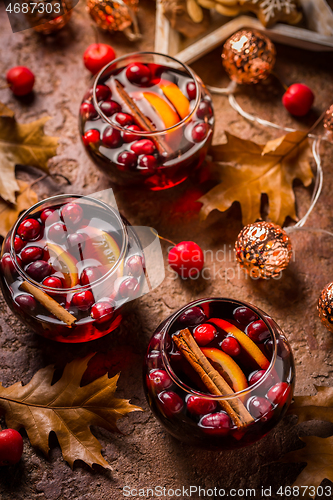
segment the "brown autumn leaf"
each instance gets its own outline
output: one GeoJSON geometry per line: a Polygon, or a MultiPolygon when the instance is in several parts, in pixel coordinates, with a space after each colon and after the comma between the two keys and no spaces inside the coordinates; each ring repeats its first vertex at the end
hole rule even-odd
{"type": "Polygon", "coordinates": [[[44,117],[32,122],[25,124],[21,124],[16,121],[14,117],[2,116],[0,115],[0,195],[2,199],[11,203],[15,204],[15,192],[20,190],[15,177],[15,165],[18,164],[34,166],[48,172],[47,161],[56,154],[56,150],[58,143],[58,138],[44,135],[44,126],[49,117],[44,117]]]}
{"type": "Polygon", "coordinates": [[[5,237],[9,231],[15,223],[20,213],[24,211],[34,205],[38,200],[37,194],[30,188],[28,183],[17,179],[19,193],[17,195],[16,204],[10,204],[6,202],[0,197],[0,235],[5,237]]]}
{"type": "Polygon", "coordinates": [[[13,111],[4,104],[0,102],[0,117],[6,117],[13,118],[14,116],[14,111],[13,111]]]}
{"type": "Polygon", "coordinates": [[[128,400],[114,398],[119,374],[110,379],[106,374],[81,388],[80,383],[89,361],[94,353],[82,359],[77,359],[66,365],[62,376],[55,384],[51,385],[55,367],[49,366],[39,370],[25,387],[20,381],[5,389],[0,383],[0,409],[4,411],[7,426],[16,429],[25,428],[32,445],[48,456],[49,448],[49,435],[52,430],[57,436],[63,457],[73,469],[75,460],[81,460],[90,466],[98,464],[105,468],[111,469],[111,467],[101,454],[101,444],[90,430],[90,425],[98,426],[112,432],[119,432],[116,424],[117,420],[130,412],[142,409],[130,404],[128,400]]]}
{"type": "Polygon", "coordinates": [[[295,209],[295,197],[292,186],[295,178],[300,179],[306,187],[311,184],[313,176],[308,159],[310,149],[306,132],[296,131],[285,135],[269,142],[265,145],[260,145],[251,141],[242,139],[226,132],[228,143],[213,146],[210,151],[214,161],[218,162],[217,169],[218,180],[221,182],[198,200],[203,204],[200,213],[202,219],[206,218],[211,211],[215,209],[225,211],[236,201],[241,202],[243,225],[250,223],[261,217],[260,210],[262,193],[266,193],[269,200],[269,219],[282,226],[287,216],[297,221],[295,209]]]}

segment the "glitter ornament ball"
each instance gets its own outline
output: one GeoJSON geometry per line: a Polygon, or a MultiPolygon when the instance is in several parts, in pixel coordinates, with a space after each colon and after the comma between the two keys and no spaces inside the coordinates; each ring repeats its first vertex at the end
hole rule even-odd
{"type": "Polygon", "coordinates": [[[330,141],[333,142],[333,103],[327,110],[325,114],[324,120],[323,124],[326,130],[326,133],[330,141]]]}
{"type": "Polygon", "coordinates": [[[319,313],[319,316],[322,322],[326,327],[329,330],[333,333],[333,282],[327,285],[322,291],[320,296],[317,308],[319,313]]]}
{"type": "Polygon", "coordinates": [[[279,226],[270,222],[260,221],[246,226],[241,230],[235,243],[236,257],[242,268],[244,268],[252,278],[261,278],[266,279],[278,276],[287,266],[292,256],[292,247],[290,239],[287,233],[279,226]]]}
{"type": "Polygon", "coordinates": [[[255,30],[243,29],[233,34],[224,44],[222,55],[222,64],[232,80],[240,84],[253,84],[257,83],[261,80],[265,80],[271,72],[275,63],[276,53],[275,47],[268,37],[255,30]]]}
{"type": "Polygon", "coordinates": [[[137,20],[135,14],[138,8],[138,0],[87,0],[87,8],[91,17],[96,23],[98,27],[105,31],[112,32],[122,31],[131,40],[135,40],[141,37],[138,28],[137,20]],[[131,28],[132,24],[134,29],[132,32],[131,28]]]}

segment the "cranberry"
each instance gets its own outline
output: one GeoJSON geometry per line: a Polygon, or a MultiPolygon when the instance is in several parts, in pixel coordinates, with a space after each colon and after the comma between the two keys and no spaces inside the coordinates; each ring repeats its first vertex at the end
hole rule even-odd
{"type": "Polygon", "coordinates": [[[157,160],[154,156],[150,155],[141,155],[138,160],[138,169],[143,175],[151,174],[155,173],[156,168],[158,164],[157,160]]]}
{"type": "Polygon", "coordinates": [[[147,355],[146,360],[147,365],[148,369],[153,370],[151,369],[163,368],[163,364],[161,356],[161,353],[157,351],[152,351],[147,355]]]}
{"type": "Polygon", "coordinates": [[[212,108],[209,102],[208,102],[204,100],[200,102],[196,112],[197,116],[199,119],[203,119],[207,118],[208,119],[212,117],[213,113],[212,108]]]}
{"type": "Polygon", "coordinates": [[[76,225],[82,220],[83,216],[83,210],[81,206],[79,204],[75,203],[68,203],[63,207],[61,211],[61,215],[65,223],[65,224],[72,225],[76,225]]]}
{"type": "Polygon", "coordinates": [[[67,241],[72,250],[78,250],[78,253],[82,252],[83,248],[84,248],[85,240],[82,234],[80,233],[72,233],[67,236],[67,241]]]}
{"type": "Polygon", "coordinates": [[[207,399],[202,397],[194,396],[190,396],[187,400],[187,410],[191,413],[198,416],[205,415],[209,413],[214,412],[217,408],[217,403],[213,400],[207,399]]]}
{"type": "Polygon", "coordinates": [[[192,100],[196,99],[196,86],[194,82],[188,82],[186,86],[186,88],[187,94],[189,99],[192,100]]]}
{"type": "MultiPolygon", "coordinates": [[[[9,253],[5,253],[2,258],[1,261],[2,271],[8,273],[13,274],[16,270],[13,260],[9,253]]],[[[21,268],[22,263],[20,258],[17,255],[16,259],[18,263],[20,266],[21,268]]]]}
{"type": "Polygon", "coordinates": [[[229,432],[232,424],[230,418],[227,414],[223,412],[213,413],[205,416],[200,420],[199,425],[203,429],[205,433],[213,435],[226,436],[229,432]]]}
{"type": "Polygon", "coordinates": [[[155,150],[156,149],[154,144],[151,140],[147,139],[143,139],[138,141],[137,141],[131,145],[131,150],[135,152],[138,155],[143,155],[148,154],[146,155],[151,155],[155,150]]]}
{"type": "Polygon", "coordinates": [[[236,321],[242,325],[245,326],[251,322],[255,321],[257,319],[257,315],[250,309],[244,306],[240,306],[233,311],[233,315],[236,321]]]}
{"type": "Polygon", "coordinates": [[[176,393],[172,391],[164,391],[166,392],[161,392],[158,396],[159,401],[162,403],[164,411],[167,416],[171,416],[180,412],[183,410],[184,405],[183,401],[180,396],[176,393]]]}
{"type": "Polygon", "coordinates": [[[13,429],[5,429],[0,432],[0,466],[10,465],[14,465],[19,461],[22,455],[23,451],[23,440],[21,434],[17,431],[13,429]]]}
{"type": "Polygon", "coordinates": [[[33,313],[37,308],[37,303],[35,299],[32,295],[25,294],[21,294],[15,298],[15,302],[25,311],[29,313],[33,313]]]}
{"type": "Polygon", "coordinates": [[[41,247],[33,246],[29,246],[31,247],[26,247],[23,251],[22,249],[21,258],[23,263],[26,264],[41,259],[44,253],[42,248],[41,247]]]}
{"type": "Polygon", "coordinates": [[[29,68],[22,66],[12,67],[6,74],[6,79],[13,93],[18,96],[22,96],[26,95],[32,91],[34,85],[35,79],[34,75],[29,68]]]}
{"type": "Polygon", "coordinates": [[[133,277],[129,277],[122,281],[120,285],[119,290],[120,295],[124,298],[128,298],[132,299],[136,297],[139,291],[139,284],[137,280],[133,277]]]}
{"type": "Polygon", "coordinates": [[[170,388],[171,387],[173,383],[171,379],[165,370],[158,369],[151,372],[150,373],[148,378],[151,386],[156,393],[158,393],[165,390],[170,388]]]}
{"type": "Polygon", "coordinates": [[[41,226],[39,222],[35,219],[32,219],[28,218],[30,219],[25,219],[20,225],[18,228],[17,232],[18,234],[22,239],[27,241],[36,239],[40,234],[41,230],[41,226]]]}
{"type": "Polygon", "coordinates": [[[288,383],[284,382],[280,382],[271,387],[267,394],[267,398],[274,404],[277,405],[284,405],[287,401],[290,394],[290,387],[288,383]]]}
{"type": "Polygon", "coordinates": [[[28,265],[26,271],[32,279],[36,281],[41,282],[44,278],[52,273],[52,269],[50,265],[46,262],[42,260],[38,260],[28,265]]]}
{"type": "MultiPolygon", "coordinates": [[[[278,338],[277,340],[276,338],[277,351],[277,355],[283,359],[289,358],[290,354],[290,349],[284,340],[280,338],[278,338]]],[[[274,343],[273,339],[269,339],[269,340],[265,342],[265,347],[268,354],[272,356],[274,351],[274,343]]]]}
{"type": "Polygon", "coordinates": [[[133,124],[133,120],[132,116],[126,113],[120,112],[115,114],[114,119],[119,125],[123,127],[128,126],[133,124]]]}
{"type": "Polygon", "coordinates": [[[248,404],[249,411],[254,418],[259,419],[264,422],[269,420],[273,415],[273,408],[269,401],[265,398],[257,396],[253,396],[255,397],[251,398],[248,404]]]}
{"type": "Polygon", "coordinates": [[[98,115],[98,114],[93,104],[88,102],[83,102],[80,107],[80,113],[83,118],[91,120],[92,119],[96,118],[98,115]]]}
{"type": "Polygon", "coordinates": [[[238,356],[241,352],[241,347],[238,341],[234,337],[228,336],[222,341],[221,345],[221,349],[226,353],[233,357],[234,357],[238,356]]]}
{"type": "Polygon", "coordinates": [[[26,244],[20,237],[16,235],[14,239],[14,248],[16,253],[20,253],[20,252],[24,247],[26,244]]]}
{"type": "Polygon", "coordinates": [[[99,105],[102,112],[108,117],[109,117],[121,111],[121,106],[116,102],[112,100],[108,100],[103,102],[99,105]]]}
{"type": "MultiPolygon", "coordinates": [[[[123,140],[126,143],[130,143],[138,139],[138,135],[135,134],[131,132],[123,131],[121,132],[123,140]]],[[[124,128],[128,129],[126,130],[135,131],[141,131],[141,129],[139,126],[135,125],[130,125],[124,128]]]]}
{"type": "MultiPolygon", "coordinates": [[[[111,98],[111,91],[109,87],[105,85],[97,85],[96,88],[96,97],[98,102],[103,100],[107,100],[111,98]]],[[[89,100],[92,98],[93,92],[93,88],[90,88],[87,92],[84,97],[84,100],[89,100]]]]}
{"type": "Polygon", "coordinates": [[[195,326],[205,321],[207,318],[205,314],[201,308],[197,306],[193,306],[184,311],[179,318],[179,321],[187,326],[195,326]]]}
{"type": "Polygon", "coordinates": [[[133,84],[141,86],[147,85],[150,82],[151,78],[151,72],[149,68],[145,65],[141,63],[133,63],[129,65],[128,66],[126,70],[126,76],[129,81],[133,84]]]}
{"type": "Polygon", "coordinates": [[[83,286],[88,285],[92,283],[102,277],[102,273],[100,269],[97,267],[86,267],[82,272],[80,278],[80,284],[83,286]]]}
{"type": "Polygon", "coordinates": [[[198,276],[203,267],[204,263],[204,256],[202,251],[200,247],[195,243],[191,241],[185,241],[180,243],[175,246],[169,251],[168,260],[170,267],[174,270],[183,278],[198,276]]]}
{"type": "Polygon", "coordinates": [[[267,326],[264,322],[263,320],[258,320],[248,325],[246,332],[249,337],[252,340],[257,343],[261,343],[270,338],[270,332],[267,326]]]}
{"type": "Polygon", "coordinates": [[[114,312],[115,308],[115,304],[111,301],[108,301],[104,300],[96,303],[92,306],[91,311],[91,316],[95,322],[96,321],[99,324],[103,323],[112,319],[114,312]]]}
{"type": "Polygon", "coordinates": [[[97,73],[106,65],[115,59],[116,55],[114,49],[109,45],[102,43],[93,43],[87,47],[83,55],[83,61],[86,68],[93,74],[97,73]]]}
{"type": "Polygon", "coordinates": [[[62,243],[66,240],[67,234],[67,230],[66,225],[60,222],[54,224],[49,227],[48,233],[48,237],[52,240],[57,243],[62,243]]]}
{"type": "MultiPolygon", "coordinates": [[[[149,348],[152,350],[159,350],[161,347],[161,342],[164,337],[164,333],[163,331],[159,331],[153,335],[149,344],[149,348]]],[[[166,350],[169,350],[171,346],[171,340],[170,336],[167,334],[165,336],[165,344],[166,350]]]]}
{"type": "Polygon", "coordinates": [[[136,277],[140,276],[143,272],[143,260],[141,256],[139,255],[134,255],[130,257],[129,257],[126,263],[127,268],[130,273],[134,276],[136,277]]]}
{"type": "Polygon", "coordinates": [[[89,309],[94,303],[94,297],[91,291],[87,290],[80,292],[74,294],[72,298],[72,305],[80,310],[85,311],[89,309]]]}
{"type": "Polygon", "coordinates": [[[282,102],[285,107],[290,114],[297,116],[303,116],[307,114],[311,107],[314,101],[315,97],[311,89],[307,85],[297,83],[290,86],[285,93],[282,98],[282,102]]]}
{"type": "Polygon", "coordinates": [[[137,163],[137,156],[134,152],[128,151],[122,151],[118,156],[117,160],[119,169],[124,171],[129,170],[135,167],[137,163]]]}
{"type": "Polygon", "coordinates": [[[256,383],[265,375],[266,371],[267,370],[258,370],[250,375],[249,380],[249,385],[253,385],[256,383]]]}
{"type": "Polygon", "coordinates": [[[100,134],[98,130],[94,129],[90,129],[82,136],[82,140],[85,146],[89,146],[91,144],[97,144],[100,140],[100,134]]]}
{"type": "Polygon", "coordinates": [[[50,225],[60,220],[60,217],[57,210],[49,208],[47,208],[43,210],[40,216],[41,219],[43,223],[46,223],[47,220],[47,225],[50,225]]]}
{"type": "Polygon", "coordinates": [[[103,131],[102,141],[106,146],[112,148],[116,148],[120,146],[122,141],[121,140],[121,136],[120,132],[116,129],[110,126],[109,126],[103,131]]]}
{"type": "Polygon", "coordinates": [[[195,143],[198,143],[203,141],[206,137],[208,133],[209,129],[208,123],[202,122],[194,126],[192,130],[192,138],[195,143]]]}
{"type": "Polygon", "coordinates": [[[198,326],[194,329],[193,336],[199,346],[204,346],[208,344],[212,341],[214,340],[216,334],[216,330],[214,326],[210,324],[203,324],[198,326]]]}
{"type": "Polygon", "coordinates": [[[45,286],[52,288],[63,288],[63,283],[61,279],[57,276],[50,276],[46,278],[45,278],[42,283],[45,286]]]}

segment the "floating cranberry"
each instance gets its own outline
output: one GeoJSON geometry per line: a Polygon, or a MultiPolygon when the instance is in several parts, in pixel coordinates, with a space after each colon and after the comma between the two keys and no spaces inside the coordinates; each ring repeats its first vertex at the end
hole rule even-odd
{"type": "Polygon", "coordinates": [[[255,343],[261,343],[270,338],[270,332],[267,326],[263,320],[258,320],[248,325],[246,333],[255,343]]]}
{"type": "Polygon", "coordinates": [[[51,275],[52,271],[52,269],[50,265],[46,262],[42,260],[37,260],[37,261],[30,263],[26,269],[26,271],[33,280],[40,282],[47,276],[51,275]]]}
{"type": "Polygon", "coordinates": [[[95,322],[96,321],[99,324],[103,323],[112,319],[115,309],[115,304],[111,301],[104,301],[106,300],[95,303],[92,307],[91,310],[91,316],[95,322]]]}
{"type": "Polygon", "coordinates": [[[290,86],[285,93],[282,98],[282,102],[284,106],[288,112],[295,116],[303,116],[307,114],[311,107],[314,101],[315,97],[311,89],[307,85],[297,83],[290,86]]]}
{"type": "Polygon", "coordinates": [[[102,43],[93,43],[87,47],[83,55],[83,61],[86,68],[93,74],[97,73],[106,65],[115,59],[116,55],[114,49],[110,45],[102,43]]]}
{"type": "Polygon", "coordinates": [[[29,246],[31,247],[26,247],[21,253],[21,258],[23,263],[26,264],[34,261],[39,260],[42,258],[44,252],[42,248],[37,246],[29,246]]]}
{"type": "Polygon", "coordinates": [[[134,152],[128,151],[125,150],[119,154],[117,159],[118,165],[118,169],[124,171],[129,170],[135,167],[137,163],[137,156],[134,152]]]}
{"type": "Polygon", "coordinates": [[[77,250],[80,252],[78,253],[82,252],[83,248],[84,248],[85,240],[82,234],[80,233],[72,233],[67,236],[67,241],[69,245],[74,251],[77,250]]]}
{"type": "Polygon", "coordinates": [[[14,249],[16,253],[20,253],[20,251],[24,248],[26,244],[20,237],[16,235],[14,239],[14,249]]]}
{"type": "Polygon", "coordinates": [[[288,383],[284,382],[280,382],[271,387],[267,394],[267,397],[273,404],[278,405],[284,405],[287,401],[290,394],[291,389],[288,383]]]}
{"type": "Polygon", "coordinates": [[[204,257],[202,249],[195,243],[191,241],[185,241],[178,244],[172,248],[169,252],[168,258],[168,262],[171,268],[177,272],[182,278],[194,277],[198,277],[201,270],[202,270],[204,263],[204,257]]]}
{"type": "Polygon", "coordinates": [[[85,146],[89,146],[91,144],[97,144],[100,140],[100,134],[98,130],[94,129],[90,129],[82,136],[82,140],[85,146]]]}
{"type": "Polygon", "coordinates": [[[204,122],[199,123],[193,127],[192,132],[192,138],[195,143],[198,143],[203,141],[206,137],[208,133],[209,129],[209,128],[208,124],[204,122]]]}
{"type": "Polygon", "coordinates": [[[139,126],[135,125],[130,125],[126,127],[124,127],[128,130],[133,132],[121,131],[123,132],[121,132],[123,140],[126,143],[130,143],[138,139],[139,136],[133,133],[134,132],[137,131],[141,131],[141,129],[139,126]]]}
{"type": "MultiPolygon", "coordinates": [[[[2,258],[1,261],[1,265],[3,272],[7,274],[9,273],[11,274],[15,272],[15,266],[12,258],[10,254],[9,253],[5,253],[2,258]]],[[[16,259],[20,266],[21,266],[22,263],[20,258],[17,255],[16,259]]]]}
{"type": "Polygon", "coordinates": [[[34,85],[35,79],[34,75],[29,68],[22,66],[18,66],[12,68],[7,72],[6,77],[7,82],[10,88],[15,95],[19,96],[23,96],[29,94],[32,90],[34,85]]]}
{"type": "Polygon", "coordinates": [[[259,419],[264,422],[269,420],[273,415],[273,408],[269,401],[265,398],[257,396],[253,396],[255,397],[251,398],[248,404],[249,411],[254,418],[259,419]]]}
{"type": "MultiPolygon", "coordinates": [[[[107,100],[111,98],[111,90],[108,86],[104,85],[97,85],[96,88],[96,97],[98,102],[103,100],[107,100]]],[[[93,92],[93,88],[90,88],[87,92],[84,97],[84,101],[92,98],[93,92]]]]}
{"type": "Polygon", "coordinates": [[[246,326],[248,324],[256,320],[257,319],[257,315],[250,309],[246,307],[242,306],[240,306],[234,310],[233,315],[236,321],[242,325],[242,326],[246,326]]]}
{"type": "Polygon", "coordinates": [[[55,288],[59,289],[63,288],[63,283],[61,279],[57,276],[50,276],[48,277],[47,277],[43,280],[42,285],[52,288],[55,288]]]}
{"type": "Polygon", "coordinates": [[[206,415],[207,414],[213,412],[217,409],[217,403],[213,400],[207,399],[202,397],[194,396],[193,395],[188,398],[186,402],[187,404],[187,410],[191,413],[198,416],[206,415]]]}
{"type": "Polygon", "coordinates": [[[29,313],[34,313],[37,308],[37,303],[35,299],[32,295],[26,294],[21,294],[15,298],[15,302],[25,311],[29,313]]]}
{"type": "Polygon", "coordinates": [[[82,272],[80,278],[80,284],[83,286],[88,285],[92,283],[102,277],[102,273],[100,269],[97,267],[86,267],[82,272]]]}
{"type": "Polygon", "coordinates": [[[163,368],[163,362],[161,357],[161,353],[157,351],[153,351],[149,353],[146,358],[147,366],[149,370],[160,368],[163,368]]]}
{"type": "Polygon", "coordinates": [[[20,237],[24,240],[28,241],[35,240],[40,234],[41,230],[41,226],[39,222],[35,219],[34,219],[28,218],[30,219],[25,219],[19,226],[17,232],[20,237]]]}
{"type": "Polygon", "coordinates": [[[241,348],[239,342],[234,337],[228,336],[222,341],[221,345],[221,349],[226,353],[233,357],[239,356],[241,352],[241,348]]]}
{"type": "Polygon", "coordinates": [[[126,263],[126,265],[128,272],[130,272],[133,276],[138,277],[143,273],[143,258],[139,255],[134,255],[130,257],[129,257],[126,263]]]}
{"type": "MultiPolygon", "coordinates": [[[[276,340],[277,352],[277,356],[281,357],[283,359],[287,359],[290,355],[290,349],[284,340],[280,338],[279,338],[277,339],[276,340]]],[[[273,339],[269,339],[269,340],[265,342],[265,348],[268,354],[272,356],[274,351],[274,343],[273,339]]]]}
{"type": "Polygon", "coordinates": [[[120,131],[110,126],[109,126],[103,131],[102,141],[106,146],[112,148],[116,148],[120,146],[122,141],[121,140],[121,136],[120,131]]]}
{"type": "Polygon", "coordinates": [[[60,217],[58,211],[54,209],[48,208],[47,208],[43,210],[40,216],[41,219],[43,223],[46,223],[46,220],[48,226],[60,220],[60,217]]]}
{"type": "Polygon", "coordinates": [[[149,377],[150,384],[153,389],[156,393],[158,393],[165,390],[170,388],[171,387],[173,383],[171,379],[165,370],[162,370],[158,369],[151,372],[150,373],[148,379],[149,377]]]}
{"type": "Polygon", "coordinates": [[[208,102],[204,100],[200,102],[196,112],[197,116],[199,119],[203,119],[207,118],[208,119],[212,117],[213,113],[212,108],[209,102],[208,102]]]}
{"type": "Polygon", "coordinates": [[[91,102],[83,102],[80,107],[80,113],[83,118],[91,120],[92,119],[96,118],[98,115],[98,114],[94,106],[91,102]]]}
{"type": "Polygon", "coordinates": [[[232,423],[230,418],[227,414],[223,412],[213,413],[205,416],[200,420],[199,424],[205,433],[213,435],[224,436],[228,434],[231,428],[232,423]]]}
{"type": "Polygon", "coordinates": [[[49,227],[48,233],[48,237],[52,240],[57,243],[62,243],[66,240],[67,234],[67,230],[66,225],[60,222],[57,222],[49,227]]]}
{"type": "Polygon", "coordinates": [[[180,322],[185,325],[190,327],[195,326],[207,320],[207,318],[204,312],[201,308],[197,306],[193,306],[184,311],[179,318],[179,322],[180,322]]]}
{"type": "Polygon", "coordinates": [[[137,280],[133,277],[129,277],[127,278],[121,282],[119,289],[119,294],[124,298],[134,299],[137,295],[139,291],[139,284],[137,280]]]}
{"type": "Polygon", "coordinates": [[[103,102],[99,105],[102,112],[108,117],[109,117],[115,114],[115,113],[119,113],[121,110],[121,106],[116,102],[112,100],[108,100],[103,102]]]}
{"type": "Polygon", "coordinates": [[[123,127],[128,126],[133,124],[133,120],[132,116],[126,113],[121,112],[114,114],[114,119],[119,125],[123,127]]]}
{"type": "Polygon", "coordinates": [[[199,346],[204,346],[208,344],[214,340],[216,333],[216,329],[213,325],[209,324],[203,324],[196,327],[193,332],[193,336],[199,346]]]}
{"type": "Polygon", "coordinates": [[[157,159],[152,155],[141,155],[138,160],[138,169],[142,174],[146,175],[155,173],[156,168],[158,164],[157,159]]]}
{"type": "Polygon", "coordinates": [[[94,297],[91,291],[87,290],[80,292],[74,294],[72,298],[72,305],[82,311],[85,311],[89,309],[94,303],[94,297]]]}
{"type": "Polygon", "coordinates": [[[192,100],[196,99],[196,86],[194,82],[188,82],[186,86],[186,88],[187,94],[189,99],[192,100]]]}
{"type": "Polygon", "coordinates": [[[0,432],[0,466],[13,465],[20,461],[23,451],[23,440],[21,434],[17,430],[11,429],[5,429],[0,432]]]}
{"type": "Polygon", "coordinates": [[[159,401],[162,403],[164,412],[167,416],[171,416],[180,412],[183,410],[184,405],[183,401],[178,394],[172,391],[164,391],[166,392],[161,392],[158,396],[159,401]]]}
{"type": "Polygon", "coordinates": [[[77,203],[68,203],[63,207],[61,211],[61,215],[66,225],[76,225],[82,220],[83,216],[83,210],[81,206],[77,203]]]}
{"type": "Polygon", "coordinates": [[[138,155],[151,155],[155,150],[156,149],[154,144],[152,140],[147,139],[143,139],[133,143],[131,146],[131,150],[135,152],[138,155]]]}
{"type": "Polygon", "coordinates": [[[133,63],[129,65],[128,64],[126,71],[126,76],[129,81],[133,84],[141,86],[147,85],[150,82],[151,78],[151,72],[149,68],[145,65],[141,63],[133,63]]]}
{"type": "Polygon", "coordinates": [[[262,379],[266,372],[266,370],[258,370],[250,375],[249,381],[249,385],[253,385],[258,382],[258,381],[262,379]]]}
{"type": "Polygon", "coordinates": [[[161,341],[164,340],[166,350],[169,350],[171,346],[171,339],[169,335],[170,334],[164,334],[164,332],[163,331],[159,331],[154,334],[149,344],[149,349],[152,350],[159,350],[161,347],[161,341]]]}

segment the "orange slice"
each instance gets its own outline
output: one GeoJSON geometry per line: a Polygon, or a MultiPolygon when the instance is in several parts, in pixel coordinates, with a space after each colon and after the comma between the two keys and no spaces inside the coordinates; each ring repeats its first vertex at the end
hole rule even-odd
{"type": "Polygon", "coordinates": [[[212,318],[208,320],[236,338],[247,353],[252,357],[261,368],[266,370],[269,366],[270,362],[268,360],[259,348],[245,333],[240,330],[235,326],[225,320],[218,318],[212,318]]]}
{"type": "Polygon", "coordinates": [[[164,122],[165,128],[169,128],[177,124],[180,120],[178,115],[172,108],[163,98],[156,94],[151,92],[144,92],[143,94],[146,99],[155,110],[164,122]]]}
{"type": "Polygon", "coordinates": [[[62,249],[58,244],[48,243],[47,246],[48,251],[52,260],[52,266],[56,271],[60,271],[64,276],[65,286],[66,288],[70,288],[75,287],[78,283],[78,271],[76,266],[77,262],[75,258],[70,254],[62,249]]]}
{"type": "Polygon", "coordinates": [[[167,80],[161,80],[159,85],[165,95],[175,108],[182,119],[186,118],[190,111],[190,103],[189,101],[176,84],[167,80]]]}
{"type": "Polygon", "coordinates": [[[84,228],[84,232],[88,237],[85,242],[83,253],[85,259],[95,259],[99,261],[102,266],[107,266],[108,270],[113,267],[117,261],[120,255],[120,251],[119,247],[117,243],[113,237],[107,233],[99,229],[87,226],[89,227],[84,228]]]}
{"type": "Polygon", "coordinates": [[[222,369],[222,376],[226,375],[226,380],[229,384],[229,380],[231,381],[231,385],[234,391],[237,392],[241,391],[247,388],[248,386],[247,380],[243,372],[237,363],[233,359],[232,357],[220,350],[216,348],[201,348],[201,350],[206,357],[216,365],[222,369]]]}

